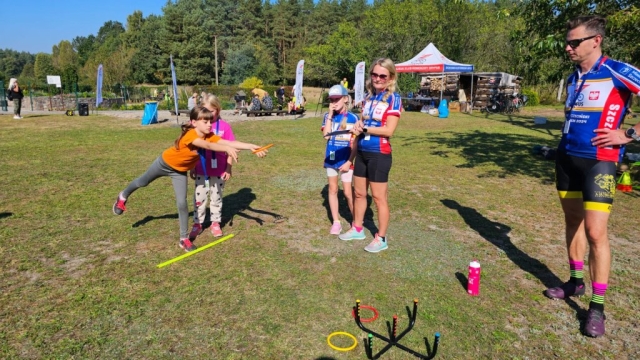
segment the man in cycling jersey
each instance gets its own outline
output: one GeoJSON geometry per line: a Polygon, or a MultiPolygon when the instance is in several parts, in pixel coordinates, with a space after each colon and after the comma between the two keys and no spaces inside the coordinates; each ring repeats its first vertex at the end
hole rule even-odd
{"type": "Polygon", "coordinates": [[[632,66],[603,56],[601,47],[605,34],[605,19],[598,16],[582,16],[568,21],[565,51],[576,66],[574,73],[568,78],[563,131],[556,162],[556,185],[565,217],[567,250],[570,270],[570,280],[561,286],[545,290],[544,295],[553,299],[564,299],[585,294],[583,267],[587,244],[589,248],[589,268],[593,291],[586,322],[583,331],[587,336],[598,337],[605,333],[604,299],[610,271],[611,256],[607,232],[607,226],[616,186],[615,174],[617,162],[621,160],[624,150],[624,144],[639,139],[640,125],[624,130],[620,129],[633,94],[640,94],[640,71],[632,66]]]}

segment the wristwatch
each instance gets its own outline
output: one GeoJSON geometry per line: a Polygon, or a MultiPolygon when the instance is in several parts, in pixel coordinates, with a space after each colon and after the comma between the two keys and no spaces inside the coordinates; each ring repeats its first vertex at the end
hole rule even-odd
{"type": "Polygon", "coordinates": [[[625,131],[625,133],[626,137],[631,138],[636,141],[640,141],[640,136],[634,127],[631,127],[625,131]]]}
{"type": "Polygon", "coordinates": [[[364,128],[364,126],[362,132],[365,133],[367,133],[367,128],[364,128]]]}

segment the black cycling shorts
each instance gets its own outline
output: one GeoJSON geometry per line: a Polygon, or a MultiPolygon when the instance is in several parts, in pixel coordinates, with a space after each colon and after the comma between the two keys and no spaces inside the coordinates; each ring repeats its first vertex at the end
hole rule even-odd
{"type": "Polygon", "coordinates": [[[358,151],[356,157],[354,167],[354,176],[367,178],[371,182],[377,182],[384,183],[388,182],[388,177],[392,163],[392,154],[384,154],[373,152],[366,152],[358,151]]]}
{"type": "Polygon", "coordinates": [[[614,162],[583,158],[568,155],[560,150],[557,154],[556,165],[556,188],[561,199],[582,199],[583,201],[585,210],[593,210],[606,212],[610,212],[612,206],[616,188],[616,177],[615,179],[617,164],[614,162]]]}

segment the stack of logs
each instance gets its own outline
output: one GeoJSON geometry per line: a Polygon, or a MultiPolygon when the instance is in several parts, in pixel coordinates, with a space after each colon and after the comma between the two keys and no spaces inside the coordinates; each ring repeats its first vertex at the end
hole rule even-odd
{"type": "Polygon", "coordinates": [[[438,93],[442,91],[445,92],[454,92],[458,89],[459,83],[459,74],[450,74],[445,76],[423,76],[421,83],[421,88],[435,93],[436,92],[438,93]]]}
{"type": "Polygon", "coordinates": [[[520,80],[515,80],[514,85],[508,86],[500,86],[501,78],[499,77],[479,77],[477,84],[474,84],[474,89],[473,93],[474,97],[474,103],[473,105],[475,109],[480,109],[486,107],[489,103],[490,98],[494,95],[501,94],[508,95],[512,95],[515,93],[520,93],[520,80]]]}

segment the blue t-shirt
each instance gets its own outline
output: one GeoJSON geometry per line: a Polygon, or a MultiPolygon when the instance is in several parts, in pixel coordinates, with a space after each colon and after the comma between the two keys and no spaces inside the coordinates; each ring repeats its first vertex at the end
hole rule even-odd
{"type": "MultiPolygon", "coordinates": [[[[398,93],[389,93],[386,91],[370,96],[366,99],[363,109],[364,127],[381,127],[386,126],[388,116],[393,116],[400,117],[402,107],[401,98],[398,93]]],[[[358,150],[365,152],[375,152],[385,154],[391,154],[391,145],[388,138],[364,133],[358,137],[358,150]]]]}
{"type": "Polygon", "coordinates": [[[596,136],[595,129],[619,129],[624,119],[625,113],[632,94],[640,94],[640,71],[631,65],[604,57],[601,57],[591,70],[580,77],[579,68],[568,78],[566,107],[562,138],[558,149],[576,157],[616,162],[621,161],[624,151],[624,146],[619,145],[602,148],[592,145],[591,139],[596,136]]]}
{"type": "MultiPolygon", "coordinates": [[[[345,163],[349,159],[351,152],[351,141],[352,133],[331,136],[327,143],[324,162],[324,167],[337,169],[345,163]]],[[[332,132],[340,130],[350,130],[358,120],[358,117],[354,114],[349,112],[338,114],[333,116],[332,121],[332,129],[328,132],[332,132]],[[346,116],[346,120],[343,127],[342,124],[346,116]]],[[[323,119],[322,129],[326,125],[328,116],[327,112],[323,119]]]]}

